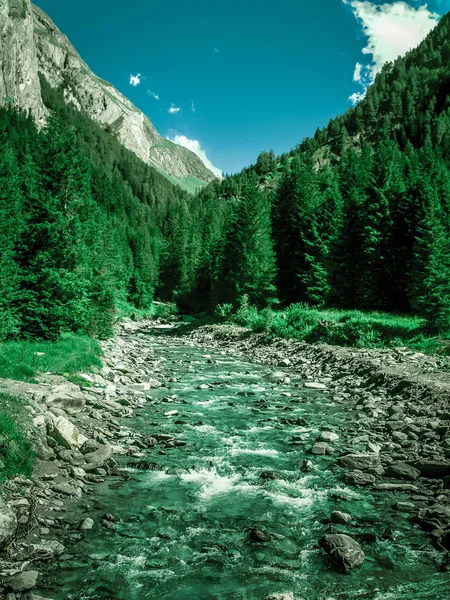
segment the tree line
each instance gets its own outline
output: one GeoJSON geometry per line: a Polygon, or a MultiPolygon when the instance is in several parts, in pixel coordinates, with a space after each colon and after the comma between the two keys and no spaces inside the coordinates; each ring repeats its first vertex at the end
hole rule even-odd
{"type": "Polygon", "coordinates": [[[243,297],[258,307],[304,302],[311,305],[418,313],[424,316],[431,331],[448,331],[450,316],[450,61],[450,19],[448,15],[417,49],[383,68],[364,100],[286,154],[276,157],[272,151],[261,153],[254,165],[221,181],[215,181],[192,197],[123,147],[112,134],[113,126],[105,130],[63,100],[68,81],[53,90],[42,77],[41,88],[49,114],[46,127],[39,132],[30,117],[7,106],[0,110],[0,339],[27,337],[53,339],[66,330],[103,337],[110,334],[117,304],[124,302],[146,309],[155,297],[175,301],[187,311],[214,310],[217,305],[238,306],[243,297]]]}

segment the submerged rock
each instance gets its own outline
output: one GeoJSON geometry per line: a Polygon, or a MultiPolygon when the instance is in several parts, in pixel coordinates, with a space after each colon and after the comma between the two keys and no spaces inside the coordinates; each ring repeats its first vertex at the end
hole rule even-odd
{"type": "Polygon", "coordinates": [[[248,541],[252,543],[265,543],[273,540],[273,536],[263,529],[256,527],[252,527],[248,529],[248,541]]]}
{"type": "Polygon", "coordinates": [[[327,553],[336,565],[342,570],[346,572],[360,566],[363,562],[365,557],[362,548],[354,539],[347,535],[343,534],[325,534],[319,542],[319,546],[327,553]]]}

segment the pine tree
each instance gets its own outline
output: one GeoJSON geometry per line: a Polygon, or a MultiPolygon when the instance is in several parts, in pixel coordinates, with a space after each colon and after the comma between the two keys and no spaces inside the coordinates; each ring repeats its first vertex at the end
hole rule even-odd
{"type": "Polygon", "coordinates": [[[215,303],[235,303],[245,295],[248,295],[250,303],[258,307],[264,307],[273,302],[276,292],[274,282],[276,270],[274,254],[271,237],[270,207],[268,197],[260,190],[257,177],[253,174],[243,180],[241,192],[226,223],[218,254],[213,294],[215,303]]]}

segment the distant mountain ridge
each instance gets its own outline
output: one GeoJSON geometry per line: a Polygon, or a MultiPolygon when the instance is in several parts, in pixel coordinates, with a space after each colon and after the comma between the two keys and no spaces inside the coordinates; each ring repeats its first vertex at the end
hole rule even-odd
{"type": "Polygon", "coordinates": [[[110,84],[94,74],[69,41],[43,11],[28,0],[5,0],[0,5],[0,53],[2,57],[0,73],[0,104],[13,103],[26,111],[30,111],[38,123],[44,123],[47,111],[42,99],[39,77],[41,73],[52,87],[63,87],[66,101],[75,105],[78,109],[87,113],[91,119],[106,129],[147,164],[152,165],[174,182],[191,191],[215,179],[214,175],[204,164],[199,157],[187,149],[163,138],[157,131],[147,116],[110,84]]]}

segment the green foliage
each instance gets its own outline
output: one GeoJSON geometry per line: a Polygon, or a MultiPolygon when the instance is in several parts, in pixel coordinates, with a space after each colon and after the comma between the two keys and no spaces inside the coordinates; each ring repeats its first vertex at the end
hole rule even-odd
{"type": "Polygon", "coordinates": [[[31,476],[34,456],[33,448],[31,443],[27,438],[27,428],[29,425],[29,413],[27,413],[23,399],[4,393],[0,393],[0,485],[7,479],[22,475],[26,477],[31,476]]]}
{"type": "Polygon", "coordinates": [[[33,381],[38,373],[49,372],[61,375],[73,375],[82,371],[89,372],[94,368],[102,366],[101,359],[102,352],[99,343],[91,338],[78,336],[67,333],[62,335],[57,342],[49,342],[11,341],[0,344],[0,378],[28,381],[33,381]]]}
{"type": "Polygon", "coordinates": [[[303,340],[310,342],[321,342],[336,345],[359,348],[382,348],[405,345],[415,349],[434,353],[445,344],[444,340],[426,338],[426,328],[423,319],[378,312],[349,311],[333,309],[324,310],[312,307],[305,304],[294,304],[282,311],[267,308],[260,311],[248,303],[248,299],[244,298],[239,309],[228,320],[259,332],[265,332],[271,335],[285,338],[303,340]]]}

